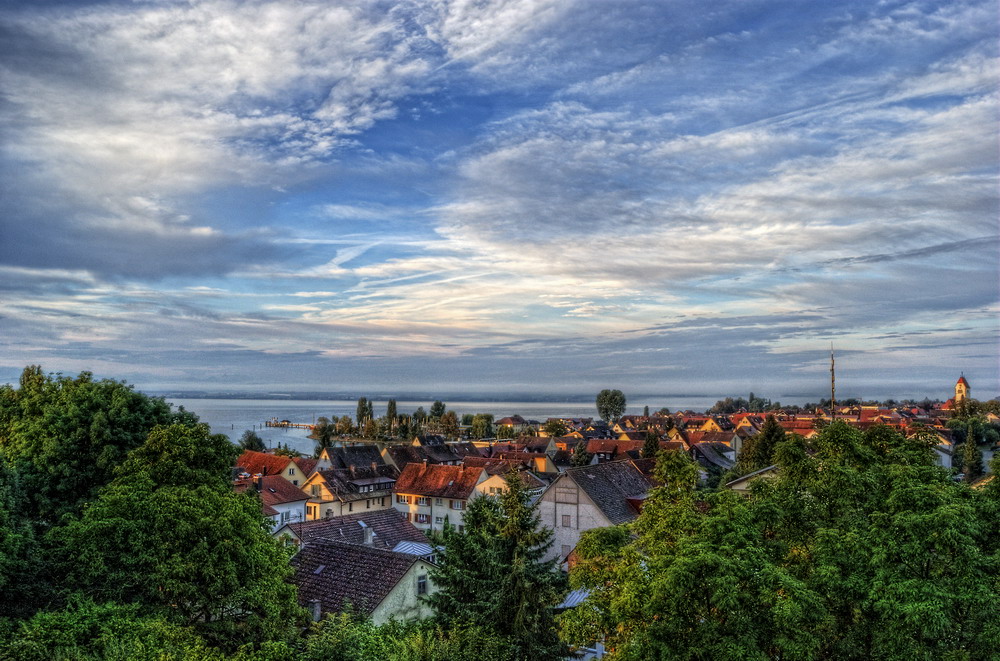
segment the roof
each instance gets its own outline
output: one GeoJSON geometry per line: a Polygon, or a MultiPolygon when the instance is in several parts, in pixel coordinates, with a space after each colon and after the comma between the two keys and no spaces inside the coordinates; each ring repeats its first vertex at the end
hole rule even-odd
{"type": "Polygon", "coordinates": [[[320,476],[330,490],[343,502],[377,497],[389,494],[398,476],[398,470],[393,466],[383,465],[378,466],[352,469],[331,469],[319,471],[314,474],[320,476]],[[385,483],[385,488],[362,493],[359,488],[363,485],[367,486],[373,484],[385,483]]]}
{"type": "Polygon", "coordinates": [[[359,445],[344,447],[328,448],[327,453],[332,463],[331,468],[369,468],[373,466],[380,466],[385,464],[378,447],[372,444],[359,445]]]}
{"type": "Polygon", "coordinates": [[[724,444],[712,442],[701,442],[692,444],[691,447],[696,459],[701,458],[704,462],[726,470],[732,468],[735,462],[727,457],[722,452],[732,449],[724,444]]]}
{"type": "Polygon", "coordinates": [[[290,561],[295,571],[291,581],[298,587],[298,597],[300,605],[307,606],[314,601],[319,601],[320,613],[341,612],[349,603],[357,612],[370,616],[418,560],[417,556],[362,545],[339,542],[321,542],[306,546],[290,561]]]}
{"type": "Polygon", "coordinates": [[[289,457],[276,455],[250,450],[245,450],[236,461],[236,466],[242,468],[251,475],[275,475],[283,472],[291,461],[289,457]]]}
{"type": "Polygon", "coordinates": [[[469,499],[483,474],[483,467],[422,464],[411,463],[404,468],[396,483],[395,489],[397,493],[456,499],[469,499]]]}
{"type": "Polygon", "coordinates": [[[295,457],[291,460],[297,465],[304,475],[309,476],[313,473],[318,463],[318,459],[303,457],[295,457]]]}
{"type": "Polygon", "coordinates": [[[426,543],[428,538],[405,518],[404,514],[392,508],[323,519],[289,524],[289,527],[304,545],[325,541],[333,541],[357,544],[364,544],[364,528],[359,524],[362,522],[373,531],[373,546],[389,550],[403,542],[426,543]]]}
{"type": "Polygon", "coordinates": [[[965,379],[964,375],[961,375],[956,384],[961,384],[965,386],[965,387],[969,387],[969,382],[965,379]]]}
{"type": "Polygon", "coordinates": [[[768,475],[775,474],[778,465],[772,465],[748,474],[726,483],[726,487],[732,488],[732,486],[740,483],[745,482],[757,477],[762,477],[768,475]]]}
{"type": "Polygon", "coordinates": [[[574,481],[587,495],[609,520],[613,525],[635,520],[637,512],[626,500],[645,497],[651,487],[650,483],[630,461],[615,461],[581,467],[567,469],[565,475],[574,481]]]}

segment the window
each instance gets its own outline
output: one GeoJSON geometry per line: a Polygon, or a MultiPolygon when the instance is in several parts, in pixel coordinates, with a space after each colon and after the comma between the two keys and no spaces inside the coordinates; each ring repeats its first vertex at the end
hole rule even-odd
{"type": "Polygon", "coordinates": [[[366,509],[370,509],[371,507],[371,500],[369,499],[367,500],[366,501],[366,509]]]}
{"type": "Polygon", "coordinates": [[[289,467],[288,471],[288,475],[290,476],[294,476],[296,474],[294,468],[289,467]]]}
{"type": "Polygon", "coordinates": [[[401,495],[397,495],[396,499],[396,503],[401,504],[409,504],[410,500],[409,496],[401,495]]]}
{"type": "Polygon", "coordinates": [[[572,518],[571,515],[567,514],[563,514],[562,517],[562,527],[571,527],[572,523],[571,522],[572,518]]]}
{"type": "Polygon", "coordinates": [[[463,510],[465,505],[464,501],[460,500],[451,500],[451,508],[457,510],[463,510]]]}
{"type": "Polygon", "coordinates": [[[280,519],[280,520],[283,524],[289,520],[289,512],[285,511],[281,512],[280,519]]]}
{"type": "Polygon", "coordinates": [[[352,502],[348,504],[349,510],[349,512],[352,512],[353,510],[353,502],[352,502]]]}
{"type": "Polygon", "coordinates": [[[444,520],[444,517],[440,516],[436,516],[434,520],[435,524],[443,524],[444,520]]]}
{"type": "Polygon", "coordinates": [[[502,488],[500,487],[490,487],[488,492],[492,495],[498,495],[502,493],[502,488]]]}
{"type": "Polygon", "coordinates": [[[441,498],[436,498],[435,501],[435,505],[438,506],[442,506],[443,504],[443,499],[441,498]]]}
{"type": "Polygon", "coordinates": [[[295,486],[299,485],[298,484],[298,480],[293,480],[292,483],[295,486]]]}
{"type": "Polygon", "coordinates": [[[427,497],[418,497],[417,500],[417,505],[423,506],[427,506],[430,505],[430,499],[427,497]]]}
{"type": "Polygon", "coordinates": [[[430,515],[426,514],[416,514],[415,518],[415,522],[418,523],[426,524],[430,522],[430,515]]]}
{"type": "Polygon", "coordinates": [[[307,506],[308,516],[313,519],[316,515],[316,507],[314,506],[307,506]]]}
{"type": "Polygon", "coordinates": [[[321,487],[317,484],[315,484],[311,486],[311,495],[314,497],[319,497],[321,492],[320,491],[321,487]]]}
{"type": "Polygon", "coordinates": [[[423,595],[427,593],[427,575],[419,575],[417,578],[417,595],[423,595]]]}

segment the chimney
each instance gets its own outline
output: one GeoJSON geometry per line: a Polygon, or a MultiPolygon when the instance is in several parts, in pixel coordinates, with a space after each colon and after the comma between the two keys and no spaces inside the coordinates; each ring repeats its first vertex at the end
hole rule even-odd
{"type": "Polygon", "coordinates": [[[371,468],[373,472],[377,470],[377,463],[374,461],[372,461],[371,464],[371,468]]]}
{"type": "Polygon", "coordinates": [[[318,599],[314,599],[309,601],[311,612],[312,620],[315,622],[319,622],[321,619],[321,601],[318,599]]]}
{"type": "Polygon", "coordinates": [[[364,523],[365,522],[359,520],[359,524],[363,530],[363,541],[364,545],[369,546],[373,546],[373,538],[374,536],[372,528],[364,523]]]}
{"type": "Polygon", "coordinates": [[[263,473],[255,478],[253,482],[255,490],[259,493],[263,490],[263,473]]]}

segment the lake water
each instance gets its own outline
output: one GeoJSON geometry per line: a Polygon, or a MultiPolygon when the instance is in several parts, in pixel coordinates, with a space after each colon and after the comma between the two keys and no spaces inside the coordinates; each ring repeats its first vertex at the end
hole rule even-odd
{"type": "MultiPolygon", "coordinates": [[[[313,424],[318,417],[323,416],[331,419],[345,415],[355,416],[357,401],[344,400],[229,399],[194,399],[168,398],[169,402],[197,414],[202,422],[209,424],[213,432],[225,434],[235,441],[248,429],[256,431],[269,445],[286,444],[291,448],[310,455],[314,449],[314,441],[307,438],[309,431],[304,429],[269,428],[264,425],[265,421],[274,418],[299,423],[313,424]]],[[[527,419],[542,421],[550,417],[597,417],[594,403],[536,402],[448,402],[448,409],[455,411],[459,418],[466,413],[487,413],[499,418],[517,414],[527,419]]],[[[672,410],[704,410],[712,406],[716,400],[702,397],[675,397],[665,404],[672,410]]],[[[429,410],[431,402],[420,401],[416,402],[398,401],[397,408],[398,412],[409,414],[421,406],[429,410]]],[[[373,405],[375,416],[385,415],[387,401],[375,401],[373,405]]],[[[641,414],[646,402],[628,406],[625,414],[641,414]]],[[[660,409],[664,404],[649,402],[651,412],[660,409]]]]}

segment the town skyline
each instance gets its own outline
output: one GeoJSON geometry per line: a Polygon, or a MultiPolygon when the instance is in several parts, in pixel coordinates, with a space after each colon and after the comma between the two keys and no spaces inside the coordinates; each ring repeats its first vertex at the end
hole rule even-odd
{"type": "Polygon", "coordinates": [[[487,2],[206,2],[8,2],[0,12],[0,133],[0,383],[15,383],[26,364],[70,375],[86,370],[151,391],[502,393],[582,395],[600,390],[714,396],[825,397],[830,344],[836,349],[838,395],[868,399],[945,398],[961,372],[979,400],[1000,396],[1000,251],[997,130],[998,31],[995,4],[983,1],[802,4],[763,2],[602,3],[579,0],[487,2]]]}

